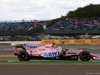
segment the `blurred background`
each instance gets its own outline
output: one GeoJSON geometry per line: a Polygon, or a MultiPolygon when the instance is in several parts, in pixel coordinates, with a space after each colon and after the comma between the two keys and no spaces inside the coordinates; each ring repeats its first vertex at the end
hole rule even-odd
{"type": "Polygon", "coordinates": [[[1,15],[0,22],[0,41],[33,41],[50,40],[48,39],[55,40],[60,39],[64,40],[75,39],[100,39],[100,5],[98,1],[92,1],[94,0],[89,1],[83,0],[85,1],[79,0],[81,1],[73,0],[75,1],[69,0],[71,1],[63,0],[58,2],[57,0],[50,1],[48,0],[45,1],[39,0],[38,1],[30,0],[26,2],[22,0],[23,1],[15,0],[16,1],[10,0],[1,0],[0,3],[2,5],[0,9],[1,10],[0,17],[1,15]],[[55,4],[56,2],[56,6],[55,4]]]}

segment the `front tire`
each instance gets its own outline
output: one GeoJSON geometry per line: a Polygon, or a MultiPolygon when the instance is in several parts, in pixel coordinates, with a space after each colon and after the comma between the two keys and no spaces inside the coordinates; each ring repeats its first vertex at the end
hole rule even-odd
{"type": "Polygon", "coordinates": [[[19,51],[18,58],[20,61],[29,61],[30,60],[29,55],[26,51],[21,51],[20,53],[19,51]]]}
{"type": "Polygon", "coordinates": [[[89,61],[91,57],[90,53],[87,51],[82,51],[80,54],[80,59],[83,61],[89,61]]]}

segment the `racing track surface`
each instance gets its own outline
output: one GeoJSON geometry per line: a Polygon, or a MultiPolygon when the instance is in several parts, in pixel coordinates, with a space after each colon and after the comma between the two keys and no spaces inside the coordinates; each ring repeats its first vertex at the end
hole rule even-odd
{"type": "MultiPolygon", "coordinates": [[[[30,64],[26,64],[20,63],[22,64],[16,64],[16,63],[14,64],[9,62],[10,64],[2,62],[1,63],[3,64],[0,64],[0,75],[100,75],[100,63],[97,61],[99,64],[95,64],[94,66],[94,63],[90,64],[55,64],[57,63],[53,64],[34,64],[28,63],[30,64]]],[[[96,54],[100,54],[100,45],[62,45],[63,49],[67,48],[68,49],[75,48],[73,49],[77,49],[84,48],[82,49],[87,50],[91,52],[96,54]]],[[[14,54],[14,50],[13,52],[12,46],[8,45],[0,45],[0,55],[12,55],[14,54]]],[[[16,59],[0,59],[0,61],[10,60],[11,62],[14,61],[19,61],[16,59]]],[[[31,62],[34,61],[33,59],[31,62]]],[[[69,62],[73,63],[72,61],[69,62]]],[[[37,61],[39,60],[34,60],[37,61]]],[[[40,59],[39,61],[41,61],[40,59]]],[[[63,62],[62,60],[61,62],[63,62]]],[[[79,62],[78,60],[77,62],[79,62]]],[[[83,61],[82,63],[84,63],[83,61]]]]}
{"type": "Polygon", "coordinates": [[[0,75],[100,75],[100,66],[96,65],[0,65],[0,75]]]}
{"type": "MultiPolygon", "coordinates": [[[[92,53],[96,54],[100,54],[100,45],[57,45],[60,46],[64,49],[67,49],[65,48],[70,49],[81,49],[86,50],[92,53]]],[[[8,45],[0,45],[0,55],[13,55],[14,53],[12,46],[8,45]]]]}

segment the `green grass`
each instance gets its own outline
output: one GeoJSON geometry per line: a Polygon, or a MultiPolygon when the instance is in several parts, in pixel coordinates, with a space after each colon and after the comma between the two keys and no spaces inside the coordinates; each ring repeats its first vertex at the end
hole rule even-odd
{"type": "Polygon", "coordinates": [[[100,61],[48,61],[44,60],[46,61],[0,61],[0,63],[82,63],[80,64],[85,63],[99,63],[100,65],[100,61]]]}
{"type": "Polygon", "coordinates": [[[0,61],[0,65],[100,65],[100,61],[0,61]]]}

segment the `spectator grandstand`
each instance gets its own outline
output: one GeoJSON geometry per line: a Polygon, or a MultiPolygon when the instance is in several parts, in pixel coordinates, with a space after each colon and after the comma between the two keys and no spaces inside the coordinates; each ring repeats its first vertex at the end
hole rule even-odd
{"type": "Polygon", "coordinates": [[[49,28],[47,29],[50,30],[100,30],[100,18],[65,18],[67,19],[62,19],[60,20],[52,26],[49,28]]]}
{"type": "Polygon", "coordinates": [[[19,22],[15,21],[16,22],[0,22],[0,31],[29,31],[34,30],[34,29],[39,27],[40,26],[46,25],[50,22],[48,21],[23,21],[19,22]]]}
{"type": "Polygon", "coordinates": [[[59,21],[59,19],[54,22],[56,23],[53,23],[53,19],[51,22],[50,20],[46,21],[26,21],[16,22],[18,21],[14,22],[0,22],[0,37],[1,35],[0,40],[3,41],[7,40],[14,41],[18,40],[22,41],[20,40],[25,40],[29,41],[36,40],[47,39],[45,38],[50,39],[54,39],[52,38],[56,39],[60,38],[65,39],[75,39],[73,38],[80,39],[89,39],[93,37],[95,35],[100,35],[100,18],[68,18],[64,19],[66,18],[61,18],[59,21]],[[43,38],[41,34],[45,35],[43,36],[43,38]],[[50,35],[49,37],[47,36],[50,35]],[[49,28],[46,28],[47,27],[49,28]],[[8,37],[9,36],[11,37],[8,37]],[[60,36],[62,37],[59,37],[60,36]]]}

